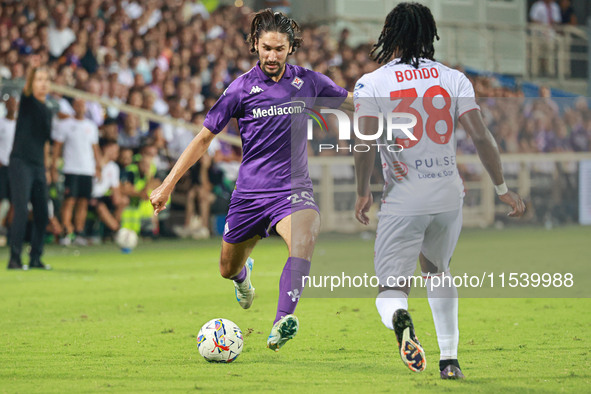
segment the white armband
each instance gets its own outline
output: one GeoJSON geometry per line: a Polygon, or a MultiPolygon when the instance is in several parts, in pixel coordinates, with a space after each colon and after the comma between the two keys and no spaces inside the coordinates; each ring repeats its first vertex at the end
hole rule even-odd
{"type": "Polygon", "coordinates": [[[497,194],[498,195],[503,195],[507,193],[508,192],[508,188],[505,182],[503,182],[503,183],[499,185],[495,185],[494,187],[497,194]]]}

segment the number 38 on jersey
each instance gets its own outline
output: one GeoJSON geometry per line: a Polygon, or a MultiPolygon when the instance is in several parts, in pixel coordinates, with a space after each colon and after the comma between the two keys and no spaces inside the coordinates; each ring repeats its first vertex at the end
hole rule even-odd
{"type": "Polygon", "coordinates": [[[400,112],[414,115],[417,119],[417,123],[413,130],[413,134],[416,140],[408,138],[396,138],[395,142],[406,149],[411,148],[417,144],[423,137],[425,133],[429,139],[437,144],[446,144],[450,141],[454,128],[453,119],[450,110],[452,105],[452,101],[450,95],[445,89],[437,85],[427,89],[423,97],[419,98],[415,88],[393,91],[390,92],[390,100],[399,102],[392,112],[400,112]],[[421,107],[423,111],[416,110],[416,107],[421,107]]]}

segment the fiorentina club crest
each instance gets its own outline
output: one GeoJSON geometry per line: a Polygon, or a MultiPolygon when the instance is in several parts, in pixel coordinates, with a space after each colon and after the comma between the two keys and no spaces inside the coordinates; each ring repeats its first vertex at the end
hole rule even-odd
{"type": "Polygon", "coordinates": [[[303,80],[296,76],[291,84],[299,90],[300,90],[304,82],[303,80]]]}
{"type": "Polygon", "coordinates": [[[300,294],[301,296],[299,289],[296,288],[291,291],[288,291],[287,293],[289,297],[291,297],[292,302],[295,302],[300,299],[300,294]]]}

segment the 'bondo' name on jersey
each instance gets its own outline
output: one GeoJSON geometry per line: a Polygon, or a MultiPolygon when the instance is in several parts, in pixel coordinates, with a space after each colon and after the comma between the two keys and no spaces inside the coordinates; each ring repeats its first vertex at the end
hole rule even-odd
{"type": "Polygon", "coordinates": [[[420,79],[431,79],[431,78],[435,79],[439,78],[439,72],[436,67],[429,67],[431,68],[414,69],[410,70],[398,71],[398,70],[394,72],[397,82],[402,82],[406,80],[409,81],[420,79]]]}
{"type": "Polygon", "coordinates": [[[302,114],[305,108],[305,103],[302,101],[293,101],[281,104],[275,105],[270,106],[265,109],[261,108],[257,108],[253,109],[253,117],[255,118],[275,116],[287,115],[302,114]]]}

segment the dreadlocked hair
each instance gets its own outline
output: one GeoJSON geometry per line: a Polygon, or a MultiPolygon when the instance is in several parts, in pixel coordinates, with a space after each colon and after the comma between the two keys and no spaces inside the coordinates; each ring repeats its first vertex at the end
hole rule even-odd
{"type": "Polygon", "coordinates": [[[257,52],[256,43],[263,32],[276,32],[286,34],[288,38],[291,48],[290,55],[294,53],[298,47],[300,47],[302,43],[302,39],[300,35],[300,27],[297,22],[280,12],[273,12],[269,7],[267,9],[257,12],[252,20],[250,32],[247,41],[250,45],[250,52],[255,53],[257,52]]]}
{"type": "Polygon", "coordinates": [[[396,50],[400,56],[400,62],[412,65],[417,69],[419,66],[419,59],[424,58],[434,60],[434,39],[439,40],[436,24],[432,14],[427,6],[417,3],[400,3],[390,12],[386,18],[384,26],[380,34],[378,41],[373,47],[369,55],[380,64],[389,61],[396,50]]]}

